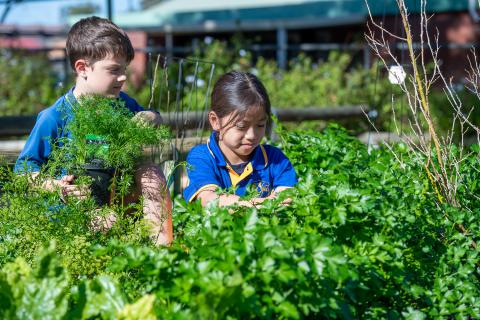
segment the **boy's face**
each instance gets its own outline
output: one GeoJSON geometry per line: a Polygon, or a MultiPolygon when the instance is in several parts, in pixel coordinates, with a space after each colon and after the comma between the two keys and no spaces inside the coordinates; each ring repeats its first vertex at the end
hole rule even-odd
{"type": "Polygon", "coordinates": [[[86,63],[85,69],[85,73],[80,75],[83,81],[83,93],[90,94],[97,94],[108,97],[118,97],[121,89],[127,78],[126,71],[128,64],[125,58],[118,58],[109,56],[92,64],[86,63]]]}

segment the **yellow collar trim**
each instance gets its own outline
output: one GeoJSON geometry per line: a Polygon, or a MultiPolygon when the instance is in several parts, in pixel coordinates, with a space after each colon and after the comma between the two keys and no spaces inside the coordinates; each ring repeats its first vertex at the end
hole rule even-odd
{"type": "Polygon", "coordinates": [[[233,187],[237,186],[239,182],[240,182],[250,175],[253,171],[253,167],[251,163],[251,161],[245,168],[241,175],[238,175],[231,167],[227,162],[227,168],[229,172],[229,175],[231,179],[232,185],[233,187]]]}
{"type": "Polygon", "coordinates": [[[263,154],[265,163],[265,167],[267,167],[268,163],[268,157],[266,152],[263,146],[264,145],[260,145],[261,150],[263,154]]]}

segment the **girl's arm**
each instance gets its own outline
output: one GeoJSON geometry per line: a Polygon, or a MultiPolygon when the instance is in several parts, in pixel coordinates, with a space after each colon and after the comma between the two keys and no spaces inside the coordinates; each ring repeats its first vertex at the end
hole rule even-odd
{"type": "Polygon", "coordinates": [[[228,205],[238,204],[242,206],[246,206],[250,207],[254,205],[251,202],[243,200],[240,201],[240,197],[236,195],[223,194],[219,194],[216,192],[217,188],[212,186],[211,188],[207,188],[201,191],[196,197],[196,198],[201,200],[202,206],[206,206],[210,202],[217,199],[219,200],[219,206],[230,206],[228,205]]]}
{"type": "MultiPolygon", "coordinates": [[[[216,192],[217,188],[212,186],[211,188],[207,188],[199,193],[196,198],[201,200],[202,206],[206,206],[210,202],[217,199],[219,200],[219,206],[227,206],[235,204],[242,206],[251,207],[262,203],[267,199],[272,199],[276,197],[279,193],[291,187],[278,187],[273,191],[271,195],[265,198],[254,198],[248,201],[246,200],[240,200],[240,197],[236,195],[223,194],[219,194],[216,192]]],[[[293,200],[289,199],[285,199],[282,204],[289,204],[293,200]]]]}

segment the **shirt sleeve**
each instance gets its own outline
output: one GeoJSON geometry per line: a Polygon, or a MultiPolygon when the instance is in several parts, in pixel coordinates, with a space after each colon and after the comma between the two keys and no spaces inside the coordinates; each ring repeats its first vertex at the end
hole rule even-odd
{"type": "Polygon", "coordinates": [[[46,163],[52,150],[51,142],[58,138],[58,126],[56,121],[52,116],[47,113],[40,113],[21,153],[15,164],[14,169],[15,173],[36,172],[40,171],[42,165],[46,163]]]}
{"type": "Polygon", "coordinates": [[[187,157],[187,171],[189,182],[183,193],[184,197],[187,202],[193,201],[200,192],[206,188],[211,187],[221,187],[221,182],[215,172],[214,164],[205,151],[209,153],[200,146],[191,150],[191,151],[187,157]]]}
{"type": "Polygon", "coordinates": [[[287,158],[281,150],[277,148],[271,147],[273,151],[270,156],[269,159],[271,167],[271,171],[273,178],[273,188],[282,187],[294,187],[297,183],[297,178],[295,170],[289,159],[287,158]]]}

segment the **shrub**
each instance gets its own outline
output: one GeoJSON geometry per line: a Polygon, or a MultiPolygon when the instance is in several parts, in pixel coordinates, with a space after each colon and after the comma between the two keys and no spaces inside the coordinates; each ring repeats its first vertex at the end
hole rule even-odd
{"type": "MultiPolygon", "coordinates": [[[[78,228],[69,232],[90,236],[91,246],[75,245],[86,252],[81,261],[93,262],[93,271],[75,274],[71,285],[74,293],[69,303],[69,311],[90,307],[112,315],[128,302],[145,303],[160,318],[346,318],[479,317],[478,250],[471,249],[472,240],[477,239],[479,222],[478,171],[472,169],[476,164],[475,156],[461,164],[465,188],[459,191],[464,208],[440,207],[419,162],[411,159],[404,145],[395,146],[395,151],[401,162],[385,149],[369,150],[340,127],[333,126],[322,132],[282,132],[281,146],[297,169],[300,179],[299,185],[276,200],[265,202],[261,208],[233,207],[229,209],[211,205],[204,209],[197,203],[187,205],[183,200],[177,200],[174,212],[176,240],[169,248],[152,248],[137,240],[125,241],[126,237],[99,241],[78,228]],[[117,309],[107,298],[107,291],[115,298],[120,291],[122,299],[117,309]],[[471,232],[464,236],[454,228],[454,223],[463,223],[471,232]],[[279,205],[285,196],[294,199],[290,206],[279,205]],[[98,298],[95,303],[87,298],[89,290],[98,298]],[[154,305],[146,303],[153,295],[156,299],[154,305]],[[82,279],[86,274],[91,280],[86,285],[82,279]],[[104,274],[110,275],[106,283],[104,274]]],[[[20,220],[25,214],[19,206],[15,213],[0,208],[2,221],[9,221],[2,231],[9,234],[0,244],[2,250],[15,240],[19,243],[29,234],[35,240],[41,229],[65,229],[46,221],[20,220]],[[30,228],[30,233],[14,231],[30,228]]],[[[11,269],[4,264],[19,255],[35,256],[34,246],[30,245],[20,250],[10,250],[8,258],[1,261],[5,272],[11,269]]],[[[64,243],[75,244],[60,237],[57,243],[60,261],[73,267],[64,243]]],[[[62,227],[72,214],[60,216],[62,227]]],[[[31,214],[40,217],[44,215],[30,207],[31,214]]]]}
{"type": "Polygon", "coordinates": [[[0,116],[19,115],[32,115],[36,114],[47,106],[52,104],[59,96],[63,89],[57,86],[57,81],[54,75],[49,62],[46,56],[42,54],[29,54],[25,52],[12,51],[7,49],[1,49],[0,54],[0,116]]]}

